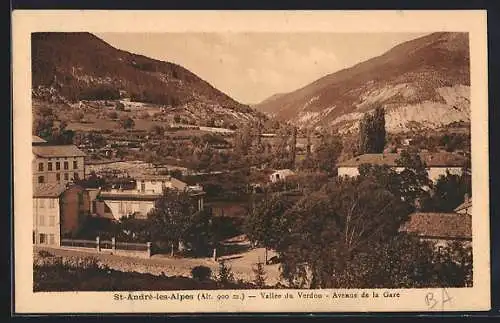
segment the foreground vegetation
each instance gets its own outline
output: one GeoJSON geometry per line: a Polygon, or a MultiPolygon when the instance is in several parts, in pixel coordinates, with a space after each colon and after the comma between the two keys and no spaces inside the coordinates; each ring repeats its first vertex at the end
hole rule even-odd
{"type": "Polygon", "coordinates": [[[165,290],[198,290],[225,289],[251,289],[259,286],[263,287],[262,276],[256,276],[256,283],[237,280],[233,277],[230,267],[220,262],[219,270],[213,274],[210,268],[203,266],[195,266],[191,272],[192,277],[162,275],[158,276],[150,274],[134,272],[125,272],[112,269],[101,263],[94,257],[57,257],[45,251],[39,251],[34,263],[34,283],[33,288],[34,292],[47,291],[136,291],[165,290]]]}

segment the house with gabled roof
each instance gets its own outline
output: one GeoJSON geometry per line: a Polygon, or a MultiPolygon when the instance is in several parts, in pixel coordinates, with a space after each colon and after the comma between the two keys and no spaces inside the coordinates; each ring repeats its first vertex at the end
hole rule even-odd
{"type": "Polygon", "coordinates": [[[409,220],[400,227],[399,231],[415,236],[422,240],[432,242],[437,248],[446,246],[452,242],[459,242],[465,245],[470,245],[472,240],[472,217],[468,214],[449,213],[427,212],[417,212],[409,215],[409,220]]]}

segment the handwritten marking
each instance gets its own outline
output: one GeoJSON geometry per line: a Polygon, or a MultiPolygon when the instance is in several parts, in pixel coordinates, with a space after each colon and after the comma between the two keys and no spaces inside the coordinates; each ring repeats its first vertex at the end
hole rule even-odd
{"type": "Polygon", "coordinates": [[[436,298],[434,293],[432,292],[427,293],[425,297],[425,301],[429,309],[434,309],[439,303],[441,306],[441,310],[444,311],[446,302],[447,303],[451,303],[452,299],[453,299],[445,288],[441,288],[441,299],[436,298]]]}

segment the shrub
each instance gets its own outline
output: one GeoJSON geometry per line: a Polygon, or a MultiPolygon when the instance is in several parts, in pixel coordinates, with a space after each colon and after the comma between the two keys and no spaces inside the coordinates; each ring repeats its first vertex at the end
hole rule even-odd
{"type": "Polygon", "coordinates": [[[116,111],[111,111],[107,114],[108,118],[113,119],[117,119],[118,117],[118,115],[116,111]]]}
{"type": "Polygon", "coordinates": [[[200,281],[208,280],[211,277],[212,273],[211,269],[209,267],[203,266],[200,265],[193,268],[192,268],[191,272],[192,278],[197,280],[200,281]]]}
{"type": "Polygon", "coordinates": [[[264,288],[265,286],[265,281],[266,279],[264,267],[262,262],[258,262],[254,268],[253,267],[254,277],[254,281],[253,281],[257,288],[264,288]]]}
{"type": "Polygon", "coordinates": [[[230,266],[226,265],[224,261],[220,261],[219,264],[219,270],[216,278],[217,282],[223,286],[224,286],[230,283],[234,282],[235,279],[230,266]]]}

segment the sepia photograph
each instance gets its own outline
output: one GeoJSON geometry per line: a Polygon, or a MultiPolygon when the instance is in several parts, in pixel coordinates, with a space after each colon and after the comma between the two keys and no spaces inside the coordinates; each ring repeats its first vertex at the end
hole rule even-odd
{"type": "MultiPolygon", "coordinates": [[[[312,299],[330,298],[350,301],[361,297],[363,289],[380,290],[380,298],[398,298],[403,289],[474,289],[477,276],[489,274],[489,268],[475,266],[478,251],[472,224],[478,222],[487,238],[487,212],[476,212],[475,173],[488,165],[473,163],[473,149],[482,145],[474,142],[473,124],[473,109],[488,109],[473,101],[471,74],[471,32],[457,29],[371,31],[321,30],[261,31],[257,30],[107,31],[80,28],[66,31],[44,30],[29,32],[29,92],[23,93],[30,105],[31,122],[24,120],[24,132],[31,128],[31,155],[24,155],[31,165],[31,184],[32,217],[22,213],[24,237],[32,220],[31,257],[33,294],[61,292],[113,292],[114,301],[203,299],[203,291],[254,290],[253,294],[227,295],[234,300],[247,297],[265,300],[285,298],[312,299]]],[[[425,296],[429,310],[433,297],[425,296]]]]}

